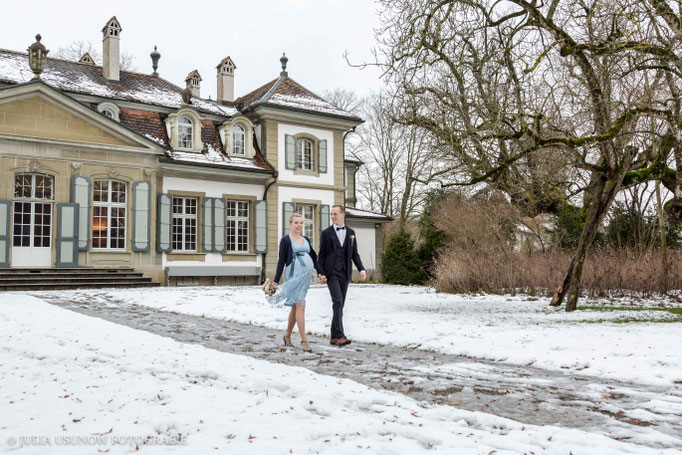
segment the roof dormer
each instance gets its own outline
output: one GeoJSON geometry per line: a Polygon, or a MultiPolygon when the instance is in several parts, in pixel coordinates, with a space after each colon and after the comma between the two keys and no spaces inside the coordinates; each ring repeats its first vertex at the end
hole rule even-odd
{"type": "Polygon", "coordinates": [[[91,65],[95,65],[95,61],[94,60],[88,52],[84,53],[79,60],[79,63],[82,63],[91,65]]]}
{"type": "Polygon", "coordinates": [[[185,80],[186,84],[186,88],[188,88],[191,90],[192,96],[196,97],[200,97],[200,83],[202,79],[198,71],[194,70],[189,73],[185,80]]]}

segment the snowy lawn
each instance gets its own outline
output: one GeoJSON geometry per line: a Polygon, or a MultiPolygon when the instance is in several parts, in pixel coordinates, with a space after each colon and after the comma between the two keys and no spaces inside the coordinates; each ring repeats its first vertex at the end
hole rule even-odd
{"type": "MultiPolygon", "coordinates": [[[[371,389],[351,381],[316,374],[306,369],[290,367],[183,343],[60,308],[28,295],[0,293],[0,420],[0,449],[9,453],[35,454],[56,453],[82,454],[99,453],[246,453],[411,454],[434,451],[462,454],[546,453],[551,454],[673,454],[676,449],[656,450],[613,440],[601,435],[549,426],[537,427],[478,412],[470,412],[447,406],[422,407],[409,397],[371,389]]],[[[154,305],[162,300],[175,309],[212,307],[236,314],[275,318],[283,311],[263,307],[252,289],[173,290],[120,292],[120,297],[154,305]]],[[[383,294],[400,290],[370,287],[356,290],[350,308],[369,307],[356,299],[362,293],[375,299],[374,304],[385,307],[379,296],[383,294]]],[[[348,311],[356,317],[351,333],[360,336],[373,334],[357,324],[371,313],[348,311]]],[[[312,321],[322,318],[322,302],[314,305],[312,321]]],[[[397,312],[400,321],[410,314],[397,312]]],[[[412,294],[412,298],[425,299],[423,294],[412,294]]]]}
{"type": "MultiPolygon", "coordinates": [[[[344,317],[346,335],[352,339],[389,344],[416,346],[456,354],[552,369],[574,370],[584,374],[668,386],[682,383],[682,318],[680,307],[666,307],[654,300],[629,301],[624,298],[610,304],[595,302],[584,303],[592,309],[568,313],[561,308],[549,308],[546,299],[533,300],[523,296],[478,296],[438,294],[431,288],[352,284],[349,288],[344,317]]],[[[59,295],[83,302],[98,300],[120,305],[142,305],[164,310],[261,325],[285,330],[288,308],[273,307],[266,302],[260,289],[256,287],[196,287],[117,290],[65,291],[59,295]]],[[[326,286],[312,286],[308,297],[306,313],[306,327],[309,332],[328,336],[332,312],[330,298],[326,286]]]]}

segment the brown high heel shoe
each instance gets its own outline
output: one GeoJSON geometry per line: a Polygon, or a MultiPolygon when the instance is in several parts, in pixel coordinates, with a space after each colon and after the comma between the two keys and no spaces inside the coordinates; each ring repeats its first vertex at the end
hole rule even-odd
{"type": "Polygon", "coordinates": [[[312,351],[312,350],[308,344],[307,341],[302,341],[301,344],[301,348],[304,352],[311,353],[312,351]]]}
{"type": "Polygon", "coordinates": [[[284,335],[283,338],[283,340],[285,347],[293,347],[293,345],[291,341],[291,335],[287,336],[288,335],[284,335]]]}

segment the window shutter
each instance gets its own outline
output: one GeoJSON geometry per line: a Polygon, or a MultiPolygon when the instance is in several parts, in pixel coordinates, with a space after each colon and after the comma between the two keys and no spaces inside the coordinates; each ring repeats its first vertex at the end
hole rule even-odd
{"type": "Polygon", "coordinates": [[[295,207],[293,203],[289,202],[283,202],[282,217],[283,215],[282,222],[282,236],[290,234],[291,230],[289,224],[289,217],[294,213],[295,207]]]}
{"type": "Polygon", "coordinates": [[[150,247],[150,220],[151,212],[150,208],[151,202],[151,183],[144,181],[134,182],[132,187],[133,193],[133,232],[132,251],[149,251],[150,247]]]}
{"type": "Polygon", "coordinates": [[[296,169],[297,152],[296,150],[297,146],[297,142],[296,138],[290,135],[285,135],[285,168],[293,170],[296,169]]]}
{"type": "Polygon", "coordinates": [[[172,196],[169,194],[158,194],[157,217],[157,252],[169,253],[171,250],[171,244],[172,200],[172,196]]]}
{"type": "Polygon", "coordinates": [[[10,200],[0,200],[0,268],[9,268],[9,247],[10,215],[10,200]]]}
{"type": "Polygon", "coordinates": [[[267,209],[267,200],[256,200],[254,203],[254,247],[254,252],[260,254],[267,253],[267,209]]]}
{"type": "Polygon", "coordinates": [[[328,205],[320,205],[320,235],[323,230],[324,230],[329,227],[331,223],[330,220],[330,206],[328,205]]]}
{"type": "Polygon", "coordinates": [[[327,173],[327,140],[320,140],[318,143],[318,171],[321,173],[327,173]]]}
{"type": "Polygon", "coordinates": [[[227,252],[226,241],[226,204],[224,199],[220,198],[214,198],[214,213],[213,217],[214,225],[214,247],[213,251],[217,253],[223,253],[227,252]]]}
{"type": "Polygon", "coordinates": [[[91,179],[84,177],[76,175],[72,176],[71,195],[71,202],[79,204],[79,227],[78,250],[88,250],[90,235],[91,234],[90,227],[91,215],[90,217],[91,199],[91,179]]]}
{"type": "Polygon", "coordinates": [[[207,198],[203,198],[202,223],[202,246],[204,252],[214,252],[214,223],[213,219],[214,213],[213,209],[214,205],[214,198],[205,197],[207,198]]]}
{"type": "Polygon", "coordinates": [[[58,211],[57,254],[56,268],[73,268],[77,267],[78,261],[78,239],[79,217],[79,205],[76,203],[57,203],[58,211]]]}

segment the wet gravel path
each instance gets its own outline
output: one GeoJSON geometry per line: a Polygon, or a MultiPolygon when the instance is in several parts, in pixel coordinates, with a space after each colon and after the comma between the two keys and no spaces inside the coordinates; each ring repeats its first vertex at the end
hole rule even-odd
{"type": "MultiPolygon", "coordinates": [[[[283,331],[241,323],[169,312],[114,301],[95,303],[73,302],[63,294],[40,293],[35,295],[49,302],[74,311],[171,338],[181,342],[199,344],[209,348],[269,361],[304,367],[321,374],[347,378],[377,389],[388,390],[410,396],[426,405],[432,404],[449,405],[468,410],[486,412],[534,425],[555,425],[601,433],[615,438],[657,447],[682,447],[682,384],[667,388],[620,382],[592,377],[452,355],[412,348],[356,342],[341,348],[328,345],[328,339],[310,335],[309,340],[314,353],[306,353],[297,348],[283,348],[281,339],[283,331]]],[[[293,342],[298,345],[298,336],[294,333],[293,342]]]]}

